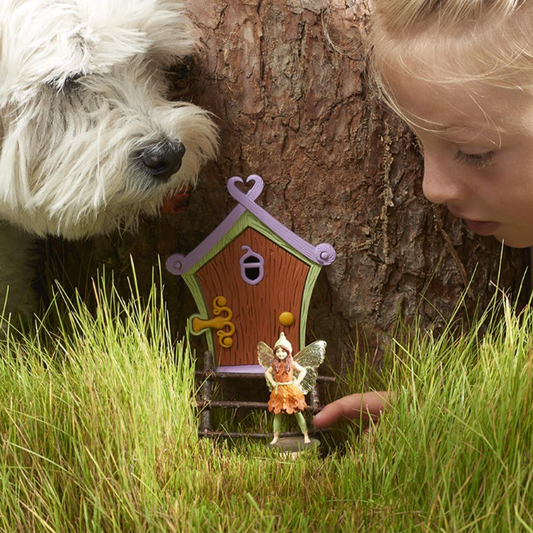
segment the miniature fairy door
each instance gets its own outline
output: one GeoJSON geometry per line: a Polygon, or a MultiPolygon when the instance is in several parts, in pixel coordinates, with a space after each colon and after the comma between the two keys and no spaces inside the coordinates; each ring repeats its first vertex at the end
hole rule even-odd
{"type": "Polygon", "coordinates": [[[189,318],[189,331],[196,335],[207,335],[208,349],[214,353],[217,366],[232,367],[257,365],[257,342],[274,342],[283,330],[296,352],[305,344],[307,314],[311,294],[321,267],[332,263],[336,256],[334,248],[326,243],[312,245],[284,226],[255,202],[263,190],[264,182],[260,176],[250,175],[245,182],[239,176],[228,179],[228,192],[239,203],[214,231],[187,255],[174,253],[166,261],[167,269],[173,274],[182,276],[192,293],[199,311],[189,318]]]}

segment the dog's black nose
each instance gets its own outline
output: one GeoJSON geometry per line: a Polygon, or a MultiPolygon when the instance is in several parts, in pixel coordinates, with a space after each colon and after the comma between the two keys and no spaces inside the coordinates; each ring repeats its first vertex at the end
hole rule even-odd
{"type": "Polygon", "coordinates": [[[181,168],[183,157],[186,150],[182,143],[173,143],[167,141],[146,148],[140,152],[139,157],[140,161],[145,169],[155,178],[163,182],[167,181],[181,168]]]}

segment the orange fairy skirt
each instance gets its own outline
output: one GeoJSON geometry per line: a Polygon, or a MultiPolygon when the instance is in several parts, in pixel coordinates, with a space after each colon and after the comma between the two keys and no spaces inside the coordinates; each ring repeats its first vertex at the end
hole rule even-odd
{"type": "Polygon", "coordinates": [[[291,384],[292,385],[279,385],[272,390],[268,404],[268,410],[277,414],[283,413],[292,414],[305,410],[307,407],[304,396],[300,389],[296,386],[291,384]]]}

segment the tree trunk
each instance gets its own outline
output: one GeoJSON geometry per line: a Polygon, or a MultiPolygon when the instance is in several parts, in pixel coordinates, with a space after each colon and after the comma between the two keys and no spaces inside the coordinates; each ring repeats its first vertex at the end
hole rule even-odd
{"type": "MultiPolygon", "coordinates": [[[[259,202],[274,216],[311,244],[330,243],[337,249],[337,262],[323,270],[311,301],[308,329],[311,338],[327,339],[330,359],[340,371],[342,355],[353,355],[353,345],[365,339],[370,354],[379,354],[400,315],[406,322],[417,318],[424,327],[436,327],[452,312],[469,285],[466,307],[472,309],[478,301],[487,303],[498,277],[501,246],[493,239],[476,237],[459,221],[427,203],[421,192],[422,163],[411,132],[380,104],[367,80],[363,53],[369,19],[370,0],[210,0],[206,2],[188,1],[190,10],[202,36],[202,46],[197,58],[176,72],[176,96],[181,99],[189,99],[216,114],[221,128],[221,150],[217,162],[205,168],[186,213],[169,214],[142,224],[138,235],[101,237],[83,244],[52,242],[48,252],[61,263],[73,285],[83,284],[101,263],[114,270],[117,283],[125,288],[132,253],[142,291],[146,292],[151,280],[151,268],[173,252],[186,253],[202,241],[235,205],[225,191],[226,178],[257,173],[265,179],[265,190],[259,202]]],[[[165,293],[177,333],[183,332],[185,318],[197,310],[182,281],[164,271],[165,293]]],[[[521,251],[503,250],[499,286],[515,289],[521,280],[524,265],[521,251]]]]}

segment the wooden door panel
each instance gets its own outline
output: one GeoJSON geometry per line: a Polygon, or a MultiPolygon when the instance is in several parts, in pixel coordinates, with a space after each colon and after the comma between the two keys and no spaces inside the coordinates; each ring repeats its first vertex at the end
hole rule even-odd
{"type": "Polygon", "coordinates": [[[261,340],[272,346],[279,336],[280,332],[284,330],[296,353],[299,348],[299,332],[302,298],[309,266],[252,228],[248,228],[196,273],[210,308],[210,318],[214,318],[211,307],[213,300],[218,296],[224,296],[233,314],[232,321],[236,329],[233,339],[233,345],[229,348],[221,347],[215,334],[216,359],[219,366],[257,364],[256,345],[261,340]],[[257,285],[251,285],[245,282],[241,275],[240,258],[248,252],[242,246],[247,246],[264,258],[264,277],[257,285]],[[290,327],[282,326],[279,321],[279,315],[287,310],[294,315],[295,321],[290,327]]]}

